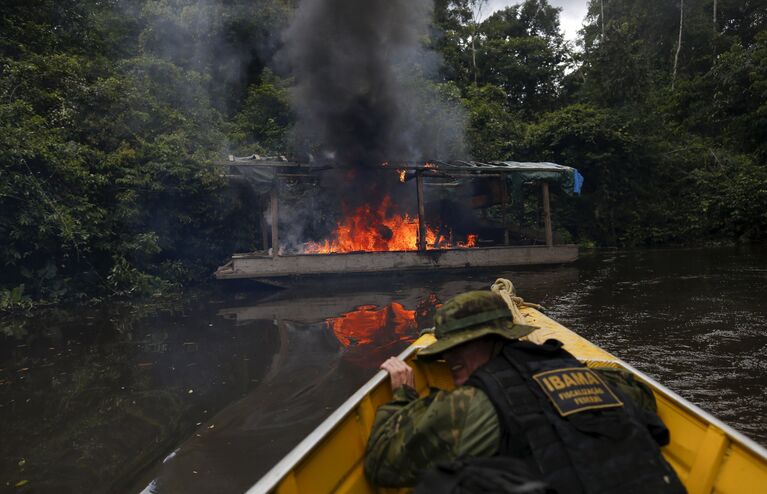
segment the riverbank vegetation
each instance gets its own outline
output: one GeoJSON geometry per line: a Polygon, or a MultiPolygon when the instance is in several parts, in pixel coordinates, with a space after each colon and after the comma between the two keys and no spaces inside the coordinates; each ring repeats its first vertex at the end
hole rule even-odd
{"type": "MultiPolygon", "coordinates": [[[[273,62],[294,6],[290,0],[110,0],[4,1],[0,33],[0,310],[29,306],[32,301],[157,294],[203,279],[231,253],[256,243],[258,218],[241,196],[231,190],[212,164],[229,154],[290,152],[289,74],[273,62]]],[[[481,19],[477,0],[436,0],[434,31],[427,40],[444,58],[436,84],[466,108],[468,148],[475,159],[552,161],[578,168],[586,178],[582,197],[556,196],[557,223],[576,241],[612,246],[687,244],[765,239],[767,232],[767,17],[762,0],[592,0],[577,46],[563,40],[558,11],[545,0],[528,0],[481,19]]]]}

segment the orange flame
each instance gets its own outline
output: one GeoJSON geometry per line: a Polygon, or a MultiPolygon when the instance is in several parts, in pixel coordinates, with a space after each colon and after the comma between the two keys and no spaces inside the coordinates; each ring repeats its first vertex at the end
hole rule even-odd
{"type": "MultiPolygon", "coordinates": [[[[392,202],[390,196],[386,196],[376,209],[369,205],[364,205],[360,207],[337,224],[337,228],[330,238],[320,242],[309,242],[305,244],[303,252],[307,254],[319,254],[361,252],[410,251],[418,249],[419,226],[417,219],[405,214],[392,213],[392,202]]],[[[426,226],[426,246],[428,250],[451,248],[468,248],[476,246],[478,235],[468,234],[466,242],[457,242],[454,246],[451,233],[445,234],[426,226]]]]}
{"type": "Polygon", "coordinates": [[[474,234],[469,234],[468,233],[466,242],[458,242],[458,246],[462,248],[468,248],[475,247],[477,244],[478,239],[478,235],[474,234]]]}
{"type": "Polygon", "coordinates": [[[399,176],[399,181],[402,183],[404,183],[406,179],[407,170],[401,169],[400,168],[397,172],[399,176]]]}

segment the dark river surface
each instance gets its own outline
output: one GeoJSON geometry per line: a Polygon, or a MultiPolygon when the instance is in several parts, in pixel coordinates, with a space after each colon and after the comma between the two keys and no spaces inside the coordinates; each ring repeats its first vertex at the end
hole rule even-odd
{"type": "Polygon", "coordinates": [[[225,285],[199,290],[177,304],[106,304],[98,307],[39,311],[34,318],[1,320],[0,329],[0,492],[100,493],[243,492],[375,372],[379,362],[403,349],[417,334],[418,326],[430,326],[434,305],[466,290],[488,288],[497,276],[510,278],[526,300],[542,303],[555,319],[645,372],[763,445],[767,446],[767,247],[731,247],[727,248],[627,251],[584,253],[576,264],[501,271],[470,271],[348,280],[330,279],[281,291],[258,290],[247,284],[225,285]]]}

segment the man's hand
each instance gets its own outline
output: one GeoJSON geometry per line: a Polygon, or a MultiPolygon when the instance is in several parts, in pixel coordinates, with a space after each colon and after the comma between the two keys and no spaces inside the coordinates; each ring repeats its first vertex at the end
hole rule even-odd
{"type": "Polygon", "coordinates": [[[395,357],[390,357],[379,367],[389,374],[391,382],[391,389],[393,391],[403,385],[407,385],[413,388],[415,388],[413,371],[410,366],[401,360],[395,357]]]}

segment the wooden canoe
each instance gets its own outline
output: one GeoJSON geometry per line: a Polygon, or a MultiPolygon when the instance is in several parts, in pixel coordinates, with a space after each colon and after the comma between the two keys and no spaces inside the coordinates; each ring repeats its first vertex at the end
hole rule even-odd
{"type": "MultiPolygon", "coordinates": [[[[541,327],[527,338],[540,343],[549,338],[556,338],[564,342],[565,348],[589,366],[622,367],[632,372],[652,388],[657,399],[660,416],[671,431],[671,443],[663,449],[665,457],[675,469],[690,494],[718,493],[727,494],[767,493],[767,450],[644,374],[532,308],[523,308],[522,312],[529,323],[541,327]]],[[[377,407],[391,400],[391,392],[386,373],[381,370],[332,414],[250,489],[248,494],[267,493],[287,494],[306,493],[314,494],[337,493],[392,493],[406,490],[376,488],[366,480],[363,470],[364,451],[377,407]]],[[[423,394],[431,387],[450,389],[453,385],[449,371],[442,362],[426,363],[412,359],[418,350],[434,341],[432,335],[423,335],[399,356],[415,368],[416,389],[423,394]]]]}

